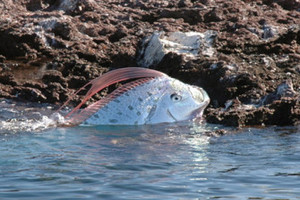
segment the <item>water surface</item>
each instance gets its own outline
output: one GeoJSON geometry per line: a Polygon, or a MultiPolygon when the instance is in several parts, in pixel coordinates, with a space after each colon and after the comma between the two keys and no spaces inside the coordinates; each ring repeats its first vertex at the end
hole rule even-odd
{"type": "Polygon", "coordinates": [[[262,129],[246,128],[238,131],[228,128],[228,134],[217,137],[209,137],[204,132],[216,130],[223,127],[207,124],[200,125],[189,122],[176,124],[149,126],[115,126],[75,127],[71,128],[55,127],[54,119],[49,117],[54,108],[46,105],[32,107],[32,105],[24,104],[12,106],[13,102],[1,101],[0,109],[0,199],[300,199],[300,132],[299,127],[270,127],[262,129]]]}

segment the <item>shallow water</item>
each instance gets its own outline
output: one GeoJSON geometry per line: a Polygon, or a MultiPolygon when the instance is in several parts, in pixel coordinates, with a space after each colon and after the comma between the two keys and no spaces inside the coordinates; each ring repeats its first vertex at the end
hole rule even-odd
{"type": "Polygon", "coordinates": [[[209,137],[203,133],[221,128],[214,125],[197,125],[190,122],[178,124],[150,126],[127,126],[118,127],[108,126],[63,128],[55,127],[54,120],[49,117],[53,110],[51,106],[35,106],[24,104],[15,105],[11,102],[3,101],[0,104],[0,199],[300,199],[300,127],[271,127],[262,129],[246,128],[239,131],[228,129],[229,134],[218,137],[209,137]]]}

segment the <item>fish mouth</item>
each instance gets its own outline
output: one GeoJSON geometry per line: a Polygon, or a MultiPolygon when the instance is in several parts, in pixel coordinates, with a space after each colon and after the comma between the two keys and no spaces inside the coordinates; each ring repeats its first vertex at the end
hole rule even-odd
{"type": "Polygon", "coordinates": [[[170,109],[167,109],[167,113],[175,122],[179,121],[173,116],[175,115],[172,115],[170,111],[168,110],[170,109]]]}
{"type": "Polygon", "coordinates": [[[209,100],[207,100],[205,101],[200,104],[203,104],[191,113],[191,119],[201,119],[203,118],[203,114],[204,110],[207,106],[209,104],[209,100]]]}
{"type": "Polygon", "coordinates": [[[198,90],[198,93],[193,95],[193,92],[192,94],[194,99],[199,102],[198,107],[198,108],[191,113],[192,118],[195,119],[202,119],[203,117],[203,113],[205,109],[208,105],[210,103],[210,99],[208,95],[205,90],[199,87],[195,87],[193,88],[198,90]]]}
{"type": "Polygon", "coordinates": [[[205,90],[200,87],[194,86],[190,87],[189,86],[189,90],[193,98],[197,103],[197,107],[196,105],[194,112],[193,110],[190,115],[190,120],[195,120],[200,119],[200,121],[203,117],[203,114],[204,110],[208,105],[210,103],[210,99],[208,95],[205,90]]]}

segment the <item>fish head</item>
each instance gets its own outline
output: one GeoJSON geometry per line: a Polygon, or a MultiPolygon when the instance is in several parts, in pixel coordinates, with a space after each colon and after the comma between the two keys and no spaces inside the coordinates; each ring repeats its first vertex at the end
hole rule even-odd
{"type": "Polygon", "coordinates": [[[175,121],[181,121],[194,119],[201,118],[203,114],[204,109],[206,108],[210,101],[209,97],[205,90],[200,87],[186,84],[176,79],[172,79],[170,83],[169,88],[162,99],[164,107],[165,113],[171,118],[175,121]]]}

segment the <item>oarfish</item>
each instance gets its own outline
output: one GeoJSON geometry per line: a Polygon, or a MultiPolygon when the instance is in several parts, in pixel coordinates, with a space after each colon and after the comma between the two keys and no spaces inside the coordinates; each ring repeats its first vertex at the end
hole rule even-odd
{"type": "MultiPolygon", "coordinates": [[[[144,68],[132,67],[128,67],[111,71],[91,81],[81,88],[75,94],[89,86],[91,86],[81,103],[65,116],[68,124],[73,125],[83,124],[90,125],[138,125],[147,124],[168,123],[201,118],[204,110],[208,105],[210,100],[208,95],[202,88],[195,86],[186,84],[163,73],[158,71],[144,68]],[[94,95],[103,89],[113,84],[131,79],[135,79],[119,87],[111,93],[87,107],[82,109],[82,106],[94,95]]],[[[67,105],[68,101],[63,105],[67,105]]]]}

